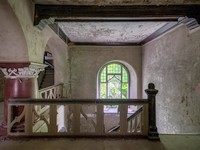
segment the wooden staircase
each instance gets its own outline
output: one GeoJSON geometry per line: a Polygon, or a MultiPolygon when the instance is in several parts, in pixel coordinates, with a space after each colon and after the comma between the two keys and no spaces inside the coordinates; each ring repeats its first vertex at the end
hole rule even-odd
{"type": "Polygon", "coordinates": [[[40,73],[41,75],[42,80],[41,81],[39,88],[40,89],[46,88],[47,87],[55,85],[54,84],[54,69],[49,67],[48,67],[45,69],[46,70],[40,73]]]}
{"type": "MultiPolygon", "coordinates": [[[[140,108],[127,118],[127,120],[128,122],[132,120],[133,119],[142,112],[143,108],[144,107],[140,107],[140,108]]],[[[113,127],[106,132],[110,132],[108,133],[112,132],[117,131],[120,129],[120,125],[117,125],[113,127]]]]}
{"type": "Polygon", "coordinates": [[[44,60],[44,64],[48,65],[47,66],[44,71],[40,72],[38,79],[38,85],[39,89],[41,89],[51,86],[55,85],[54,84],[54,71],[53,58],[51,53],[47,52],[45,52],[44,60]]]}

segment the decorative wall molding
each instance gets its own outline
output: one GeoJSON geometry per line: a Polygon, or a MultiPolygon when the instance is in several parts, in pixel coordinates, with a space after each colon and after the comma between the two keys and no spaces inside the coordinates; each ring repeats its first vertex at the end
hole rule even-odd
{"type": "Polygon", "coordinates": [[[25,68],[1,68],[1,69],[5,76],[5,78],[12,78],[10,79],[15,78],[37,78],[40,71],[45,70],[43,69],[34,69],[27,67],[23,67],[25,68]]]}
{"type": "Polygon", "coordinates": [[[37,78],[39,73],[41,72],[39,71],[43,71],[46,66],[47,65],[35,63],[30,63],[29,66],[19,67],[17,65],[15,66],[13,65],[12,67],[8,65],[7,68],[5,64],[5,66],[0,68],[3,73],[4,73],[6,79],[7,78],[13,79],[18,78],[37,78]]]}
{"type": "Polygon", "coordinates": [[[40,30],[43,30],[47,25],[52,24],[54,23],[55,19],[50,17],[51,18],[45,19],[41,19],[38,24],[38,25],[35,26],[40,30]]]}

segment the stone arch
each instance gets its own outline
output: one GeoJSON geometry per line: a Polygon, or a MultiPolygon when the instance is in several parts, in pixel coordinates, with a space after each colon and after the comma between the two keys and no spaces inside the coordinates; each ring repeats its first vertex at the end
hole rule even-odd
{"type": "Polygon", "coordinates": [[[67,44],[60,39],[60,38],[55,35],[50,38],[49,39],[46,45],[45,51],[47,51],[51,53],[53,57],[54,67],[55,76],[55,80],[54,84],[65,83],[67,82],[68,62],[67,63],[68,57],[68,48],[67,44]]]}
{"type": "Polygon", "coordinates": [[[97,98],[99,98],[99,85],[98,87],[99,83],[99,78],[100,72],[104,66],[110,63],[112,63],[116,62],[120,63],[126,67],[128,69],[130,77],[130,93],[129,97],[132,99],[133,98],[138,98],[138,81],[136,72],[134,68],[128,63],[124,61],[120,60],[111,60],[113,61],[109,61],[102,65],[98,72],[97,77],[97,98]]]}
{"type": "Polygon", "coordinates": [[[1,0],[0,3],[0,21],[1,19],[0,26],[1,26],[0,31],[0,40],[2,44],[1,43],[0,50],[0,61],[3,62],[25,62],[29,61],[28,54],[28,50],[26,40],[23,31],[19,22],[15,14],[9,4],[6,0],[1,0]]]}

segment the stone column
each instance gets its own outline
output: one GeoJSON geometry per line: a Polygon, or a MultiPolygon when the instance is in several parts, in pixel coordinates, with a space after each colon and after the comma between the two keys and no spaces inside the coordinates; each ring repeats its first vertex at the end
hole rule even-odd
{"type": "MultiPolygon", "coordinates": [[[[8,101],[10,98],[14,98],[18,99],[23,98],[37,98],[38,91],[38,87],[37,78],[40,71],[43,71],[46,66],[47,65],[34,63],[27,62],[23,63],[0,63],[0,68],[4,74],[6,79],[5,81],[4,94],[4,120],[1,126],[4,128],[8,127],[7,126],[8,110],[8,101]]],[[[21,107],[17,107],[12,113],[17,116],[23,111],[23,108],[21,107]]]]}
{"type": "Polygon", "coordinates": [[[148,137],[149,139],[153,139],[157,140],[159,139],[159,135],[157,131],[156,120],[156,95],[158,92],[159,91],[155,89],[155,85],[153,83],[149,83],[148,85],[148,89],[145,90],[145,92],[146,92],[148,96],[149,108],[149,122],[148,137]]]}

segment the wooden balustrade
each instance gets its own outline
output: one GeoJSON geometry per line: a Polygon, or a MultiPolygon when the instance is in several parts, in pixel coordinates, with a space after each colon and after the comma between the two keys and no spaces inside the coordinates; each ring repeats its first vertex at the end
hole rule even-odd
{"type": "Polygon", "coordinates": [[[38,91],[39,95],[38,93],[39,97],[37,98],[50,99],[56,99],[61,98],[63,94],[62,95],[63,91],[63,86],[62,84],[58,84],[58,85],[51,86],[40,90],[38,91]]]}
{"type": "Polygon", "coordinates": [[[26,99],[18,100],[14,99],[9,101],[9,110],[12,110],[13,107],[24,106],[24,110],[22,114],[13,118],[12,115],[9,115],[9,120],[8,133],[9,135],[46,136],[64,135],[67,136],[101,136],[105,135],[107,136],[112,135],[116,136],[123,135],[141,135],[146,136],[148,132],[148,110],[148,103],[147,99],[130,99],[126,100],[122,99],[116,100],[107,99],[87,100],[70,100],[58,99],[54,100],[42,99],[26,99]],[[118,106],[117,107],[116,111],[105,112],[105,106],[112,105],[110,104],[118,106]],[[35,106],[39,106],[41,105],[48,109],[37,111],[35,111],[35,106]],[[18,131],[17,125],[24,123],[24,130],[18,131]],[[111,132],[109,130],[111,126],[118,126],[118,130],[111,132]],[[60,119],[59,116],[64,116],[62,122],[59,122],[60,119]],[[135,116],[130,118],[135,112],[137,113],[135,116]],[[129,125],[131,120],[131,126],[129,125]],[[63,111],[59,110],[62,109],[63,111]]]}
{"type": "Polygon", "coordinates": [[[149,89],[145,90],[148,95],[148,99],[89,99],[20,99],[10,99],[8,106],[9,111],[8,120],[8,135],[13,136],[82,136],[141,136],[147,136],[151,139],[159,139],[157,131],[155,113],[155,96],[158,92],[155,87],[150,84],[149,89]],[[16,107],[23,108],[22,113],[17,115],[11,112],[16,107]],[[37,108],[41,108],[38,111],[37,108]]]}

